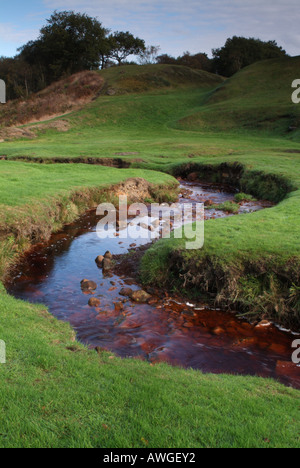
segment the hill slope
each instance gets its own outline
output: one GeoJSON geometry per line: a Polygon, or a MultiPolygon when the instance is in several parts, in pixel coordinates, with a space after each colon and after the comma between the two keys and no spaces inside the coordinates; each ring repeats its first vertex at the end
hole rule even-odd
{"type": "Polygon", "coordinates": [[[160,65],[150,65],[146,66],[131,66],[115,67],[97,72],[93,71],[85,71],[78,73],[54,83],[48,87],[26,99],[20,99],[8,102],[5,106],[0,106],[0,126],[7,127],[47,120],[81,108],[100,95],[116,95],[168,89],[169,90],[188,87],[213,88],[223,82],[223,78],[209,73],[195,70],[182,66],[160,65]]]}
{"type": "Polygon", "coordinates": [[[209,95],[205,104],[200,111],[179,121],[178,127],[185,130],[201,131],[208,129],[218,130],[239,129],[261,129],[283,135],[290,131],[290,126],[299,128],[293,131],[291,136],[296,138],[300,136],[300,105],[293,104],[291,100],[292,90],[291,85],[294,79],[299,78],[300,56],[269,60],[256,63],[244,69],[226,81],[209,95]]]}
{"type": "Polygon", "coordinates": [[[224,78],[201,70],[195,70],[185,66],[173,65],[146,65],[142,66],[134,65],[118,67],[113,67],[99,72],[105,81],[104,90],[109,94],[123,94],[153,91],[173,90],[177,89],[198,87],[199,88],[213,88],[223,83],[224,78]]]}
{"type": "Polygon", "coordinates": [[[90,71],[78,73],[54,83],[48,87],[26,99],[21,99],[10,101],[4,106],[0,106],[0,126],[9,127],[13,125],[18,125],[43,120],[75,110],[91,101],[100,91],[103,86],[104,80],[98,73],[90,71]]]}

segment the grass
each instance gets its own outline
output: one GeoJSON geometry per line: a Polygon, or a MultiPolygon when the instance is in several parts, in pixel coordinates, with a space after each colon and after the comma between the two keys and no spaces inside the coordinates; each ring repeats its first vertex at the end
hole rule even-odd
{"type": "Polygon", "coordinates": [[[266,379],[219,375],[202,375],[199,371],[185,370],[161,364],[153,366],[138,360],[121,360],[107,353],[98,354],[73,341],[74,334],[68,325],[58,321],[41,307],[23,303],[8,296],[1,289],[0,300],[1,319],[0,336],[7,344],[7,365],[0,365],[1,434],[0,447],[48,447],[145,448],[162,447],[166,448],[225,447],[299,447],[298,392],[266,379]]]}
{"type": "Polygon", "coordinates": [[[246,202],[255,201],[255,199],[252,195],[246,194],[242,192],[241,192],[235,195],[235,201],[238,203],[242,202],[246,202]]]}
{"type": "Polygon", "coordinates": [[[0,161],[0,205],[15,207],[34,202],[43,202],[58,195],[69,195],[70,191],[79,190],[84,188],[95,187],[107,188],[120,182],[130,178],[143,178],[153,184],[161,185],[166,184],[172,185],[174,181],[173,177],[167,174],[159,173],[152,171],[147,171],[140,169],[119,169],[100,166],[92,166],[84,164],[78,164],[74,165],[66,164],[52,165],[30,164],[11,161],[0,161]]]}
{"type": "Polygon", "coordinates": [[[242,130],[262,130],[270,135],[275,134],[285,136],[289,127],[299,127],[289,136],[295,141],[299,141],[299,133],[300,113],[299,106],[293,104],[291,98],[292,90],[291,86],[300,64],[300,57],[277,59],[259,62],[242,70],[217,88],[208,96],[205,104],[200,111],[179,121],[178,128],[197,131],[205,129],[206,131],[217,130],[230,131],[238,128],[242,130]]]}
{"type": "MultiPolygon", "coordinates": [[[[64,134],[49,129],[39,133],[36,139],[0,143],[1,153],[10,160],[0,162],[0,262],[4,272],[14,255],[33,242],[109,194],[109,187],[129,177],[142,177],[168,190],[174,179],[169,175],[196,170],[208,178],[222,179],[224,172],[234,173],[238,161],[241,173],[238,182],[243,193],[280,202],[273,208],[255,213],[206,222],[205,248],[198,252],[185,252],[182,240],[159,241],[144,257],[142,268],[143,280],[180,288],[179,275],[192,271],[197,281],[197,293],[205,294],[202,284],[209,284],[221,303],[232,302],[235,293],[237,307],[251,308],[260,316],[276,314],[281,320],[295,324],[299,318],[299,257],[300,147],[299,130],[288,134],[288,127],[300,109],[292,106],[289,100],[288,88],[299,67],[297,58],[254,65],[227,81],[206,74],[192,73],[180,67],[116,68],[101,73],[105,80],[103,94],[96,100],[66,117],[72,127],[64,134]],[[53,158],[113,158],[117,156],[131,164],[130,170],[77,164],[51,164],[53,158]],[[30,164],[11,160],[19,157],[50,164],[30,164]],[[223,290],[207,281],[208,277],[222,279],[223,290]],[[105,94],[106,89],[113,89],[115,93],[112,97],[105,94]],[[270,89],[270,75],[274,86],[270,89]]],[[[204,375],[199,372],[162,365],[151,366],[138,360],[121,360],[107,353],[98,354],[76,342],[68,325],[58,321],[46,312],[44,307],[27,304],[8,296],[1,286],[0,293],[0,338],[7,343],[7,365],[0,365],[1,447],[300,447],[298,406],[299,392],[267,379],[221,375],[204,375]]]]}
{"type": "Polygon", "coordinates": [[[229,213],[233,213],[234,214],[238,213],[240,207],[238,204],[231,201],[229,201],[219,204],[213,204],[206,208],[210,209],[219,210],[229,213]]]}

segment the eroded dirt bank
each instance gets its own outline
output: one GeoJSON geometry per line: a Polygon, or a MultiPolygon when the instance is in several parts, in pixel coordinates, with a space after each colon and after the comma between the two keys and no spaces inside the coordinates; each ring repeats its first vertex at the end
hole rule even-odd
{"type": "Polygon", "coordinates": [[[99,203],[108,202],[118,205],[118,194],[128,195],[128,202],[134,202],[143,201],[147,198],[161,203],[166,198],[176,200],[178,196],[178,185],[176,181],[172,184],[164,185],[154,185],[141,178],[131,178],[109,187],[93,187],[73,191],[69,196],[61,196],[30,206],[26,205],[18,207],[0,207],[0,239],[2,243],[0,253],[0,279],[4,279],[8,273],[11,266],[19,256],[33,245],[47,241],[53,233],[60,229],[65,225],[72,222],[88,210],[97,207],[99,203]]]}
{"type": "Polygon", "coordinates": [[[116,168],[121,169],[129,168],[132,162],[135,162],[135,160],[127,161],[121,158],[109,158],[87,157],[82,157],[66,158],[62,157],[40,158],[32,156],[11,156],[1,155],[0,160],[5,160],[23,162],[45,164],[83,164],[96,165],[116,168]]]}
{"type": "Polygon", "coordinates": [[[193,163],[189,163],[177,165],[169,171],[175,177],[181,177],[193,181],[199,180],[214,183],[226,184],[236,188],[237,190],[245,192],[258,198],[268,200],[272,202],[277,203],[284,199],[289,192],[298,189],[285,177],[280,175],[259,171],[252,169],[248,169],[242,164],[238,162],[232,163],[211,164],[193,163]]]}
{"type": "MultiPolygon", "coordinates": [[[[22,136],[22,135],[15,126],[43,121],[43,125],[47,126],[46,121],[78,109],[90,102],[98,96],[104,85],[104,80],[97,72],[91,71],[84,71],[75,74],[67,78],[62,79],[39,92],[23,99],[18,99],[10,101],[1,109],[0,120],[0,126],[5,127],[0,129],[0,137],[3,138],[13,139],[22,136]]],[[[27,137],[33,137],[29,132],[27,137]]]]}
{"type": "MultiPolygon", "coordinates": [[[[257,244],[260,254],[252,257],[239,251],[233,252],[233,258],[228,260],[204,249],[197,255],[191,255],[181,248],[170,248],[167,255],[163,249],[151,250],[142,260],[141,265],[142,277],[145,284],[162,285],[169,290],[174,288],[186,291],[193,297],[205,296],[217,307],[233,310],[238,310],[253,320],[258,319],[264,319],[274,321],[289,329],[300,330],[300,308],[299,303],[300,267],[299,258],[286,255],[283,260],[274,253],[266,251],[257,244]],[[162,272],[158,279],[148,274],[154,255],[161,258],[162,272]]],[[[297,188],[283,176],[246,169],[241,163],[225,163],[218,165],[187,163],[173,168],[170,172],[177,177],[184,177],[191,181],[203,180],[213,182],[226,183],[254,196],[277,203],[285,199],[288,194],[297,188]]]]}

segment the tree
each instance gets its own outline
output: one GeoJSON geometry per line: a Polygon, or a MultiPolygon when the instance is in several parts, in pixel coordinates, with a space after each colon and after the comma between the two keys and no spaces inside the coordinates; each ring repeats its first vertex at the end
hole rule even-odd
{"type": "Polygon", "coordinates": [[[91,70],[99,68],[100,62],[109,50],[107,39],[108,30],[104,28],[98,20],[87,15],[68,11],[59,12],[55,11],[47,21],[48,25],[44,26],[40,31],[40,37],[35,41],[31,41],[20,48],[20,55],[30,64],[39,64],[45,71],[47,84],[60,77],[84,70],[91,70]]]}
{"type": "Polygon", "coordinates": [[[213,68],[213,64],[212,60],[208,58],[207,54],[203,53],[199,53],[192,55],[188,51],[183,53],[183,55],[175,58],[166,54],[161,55],[156,58],[157,63],[162,64],[177,65],[181,65],[189,67],[195,69],[207,71],[212,73],[213,68]]]}
{"type": "Polygon", "coordinates": [[[160,46],[149,46],[145,48],[145,49],[141,51],[139,59],[139,63],[143,65],[155,63],[157,58],[158,53],[160,50],[160,46]]]}
{"type": "Polygon", "coordinates": [[[109,39],[110,48],[109,57],[118,61],[118,65],[121,65],[126,58],[131,55],[139,55],[140,53],[145,51],[145,41],[134,36],[128,32],[117,32],[109,36],[108,41],[109,39]]]}
{"type": "Polygon", "coordinates": [[[162,54],[156,58],[156,62],[159,64],[167,64],[171,65],[178,64],[177,59],[174,57],[167,54],[162,54]]]}
{"type": "Polygon", "coordinates": [[[187,66],[194,69],[202,70],[210,72],[212,71],[212,60],[208,58],[207,54],[203,53],[199,53],[192,55],[191,56],[190,52],[185,52],[182,56],[177,58],[177,60],[178,64],[187,66]]]}
{"type": "Polygon", "coordinates": [[[262,60],[286,56],[286,52],[273,41],[264,42],[258,39],[252,38],[247,38],[234,36],[233,38],[227,40],[223,47],[212,51],[214,59],[214,68],[217,73],[227,77],[231,76],[243,68],[256,62],[262,60]]]}
{"type": "Polygon", "coordinates": [[[39,70],[36,66],[32,66],[17,56],[14,58],[0,57],[0,77],[6,82],[6,96],[8,100],[19,98],[24,98],[28,97],[30,93],[40,90],[43,86],[42,79],[39,70]]]}

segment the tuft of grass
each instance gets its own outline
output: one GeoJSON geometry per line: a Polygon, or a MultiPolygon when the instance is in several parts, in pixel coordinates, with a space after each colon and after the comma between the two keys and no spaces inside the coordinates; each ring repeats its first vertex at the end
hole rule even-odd
{"type": "Polygon", "coordinates": [[[206,207],[206,209],[211,209],[223,211],[227,213],[237,214],[240,208],[240,207],[238,204],[231,201],[226,201],[226,202],[219,204],[214,204],[210,206],[206,207]]]}
{"type": "Polygon", "coordinates": [[[241,192],[235,195],[235,199],[236,203],[247,202],[254,201],[256,200],[252,195],[243,193],[244,192],[241,192]]]}

